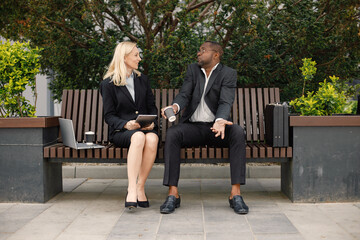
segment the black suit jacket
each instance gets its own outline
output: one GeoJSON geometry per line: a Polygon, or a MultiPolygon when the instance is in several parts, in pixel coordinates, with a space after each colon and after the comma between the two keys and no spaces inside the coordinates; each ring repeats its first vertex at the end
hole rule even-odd
{"type": "MultiPolygon", "coordinates": [[[[131,95],[126,86],[115,86],[109,77],[100,83],[100,91],[103,98],[103,110],[105,122],[109,125],[109,139],[112,141],[115,130],[125,131],[124,126],[129,120],[134,120],[140,114],[159,114],[155,104],[154,97],[150,86],[150,82],[146,75],[137,76],[135,73],[134,76],[135,101],[133,100],[131,95]]],[[[157,120],[155,120],[155,129],[157,129],[157,120]]]]}
{"type": "MultiPolygon", "coordinates": [[[[235,92],[237,81],[237,74],[235,70],[219,63],[215,70],[212,73],[206,88],[204,100],[209,108],[215,116],[215,119],[220,118],[230,120],[230,113],[235,96],[235,92]]],[[[205,82],[205,76],[200,66],[196,63],[195,63],[188,66],[187,73],[179,93],[176,97],[173,102],[179,104],[181,110],[185,109],[180,122],[187,122],[189,119],[195,111],[200,102],[204,90],[205,82]]]]}

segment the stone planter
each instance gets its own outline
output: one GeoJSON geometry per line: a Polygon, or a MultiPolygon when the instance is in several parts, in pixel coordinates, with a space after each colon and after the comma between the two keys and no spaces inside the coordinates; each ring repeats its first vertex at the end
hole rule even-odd
{"type": "Polygon", "coordinates": [[[57,140],[59,129],[58,117],[38,117],[36,118],[6,118],[0,119],[0,202],[38,202],[42,203],[47,201],[58,193],[62,191],[62,174],[61,164],[57,163],[49,163],[43,159],[43,147],[55,143],[57,140]]]}
{"type": "Polygon", "coordinates": [[[287,163],[282,163],[282,182],[281,187],[283,192],[294,202],[325,202],[348,201],[360,201],[360,116],[354,115],[348,116],[290,116],[290,124],[291,138],[293,149],[293,157],[291,161],[287,163]]]}

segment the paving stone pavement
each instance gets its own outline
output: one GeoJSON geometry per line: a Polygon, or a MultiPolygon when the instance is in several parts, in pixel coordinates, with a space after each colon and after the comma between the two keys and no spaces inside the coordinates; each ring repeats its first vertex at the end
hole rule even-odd
{"type": "Polygon", "coordinates": [[[247,215],[236,215],[229,206],[227,199],[230,189],[230,183],[228,179],[192,179],[180,180],[179,187],[182,199],[181,207],[172,214],[166,215],[159,214],[159,208],[165,199],[168,189],[162,185],[162,179],[149,179],[146,188],[151,206],[147,209],[138,208],[133,213],[124,208],[124,201],[127,185],[127,180],[121,179],[77,179],[64,179],[64,192],[44,204],[12,203],[0,203],[0,240],[68,240],[107,240],[146,239],[167,240],[171,239],[192,240],[233,239],[256,240],[313,240],[320,239],[349,240],[360,239],[360,202],[342,203],[301,204],[292,202],[280,192],[280,179],[276,178],[268,179],[248,179],[246,185],[242,187],[242,194],[251,212],[247,215]]]}

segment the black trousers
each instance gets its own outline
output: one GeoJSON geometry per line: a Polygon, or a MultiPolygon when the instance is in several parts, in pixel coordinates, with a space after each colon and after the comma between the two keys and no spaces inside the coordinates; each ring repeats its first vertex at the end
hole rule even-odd
{"type": "Polygon", "coordinates": [[[210,129],[214,123],[181,123],[171,127],[167,130],[164,153],[165,167],[163,185],[168,186],[178,186],[178,184],[180,173],[180,151],[182,147],[194,147],[208,145],[208,146],[229,147],[229,156],[231,180],[231,184],[245,184],[245,172],[246,168],[245,149],[245,136],[243,128],[238,125],[227,125],[225,128],[225,138],[221,140],[221,136],[215,138],[215,134],[210,129]]]}

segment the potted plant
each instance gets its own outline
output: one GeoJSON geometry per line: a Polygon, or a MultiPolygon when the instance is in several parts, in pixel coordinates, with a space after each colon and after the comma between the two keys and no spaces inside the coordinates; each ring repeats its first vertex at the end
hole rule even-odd
{"type": "MultiPolygon", "coordinates": [[[[0,137],[0,202],[16,201],[29,202],[45,202],[61,190],[63,188],[58,184],[53,184],[48,180],[61,178],[61,165],[57,164],[51,164],[43,161],[43,147],[56,141],[58,134],[58,117],[35,117],[35,108],[23,95],[24,90],[28,86],[36,99],[36,86],[35,75],[39,72],[40,66],[39,60],[41,49],[31,47],[29,43],[2,41],[0,45],[0,137]],[[46,179],[51,184],[46,184],[46,179]]],[[[55,183],[60,181],[52,181],[55,183]]]]}
{"type": "MultiPolygon", "coordinates": [[[[319,89],[315,92],[310,92],[290,102],[290,106],[294,108],[291,110],[299,115],[290,116],[291,141],[293,146],[293,160],[282,165],[282,190],[293,202],[317,202],[340,201],[355,201],[360,200],[360,193],[359,189],[360,179],[360,116],[352,114],[356,111],[356,101],[351,101],[350,96],[356,89],[339,82],[339,77],[331,76],[330,80],[326,80],[319,84],[319,89]]],[[[305,77],[316,73],[315,64],[311,59],[305,59],[303,68],[301,69],[304,77],[304,82],[310,78],[305,79],[305,77]]]]}

